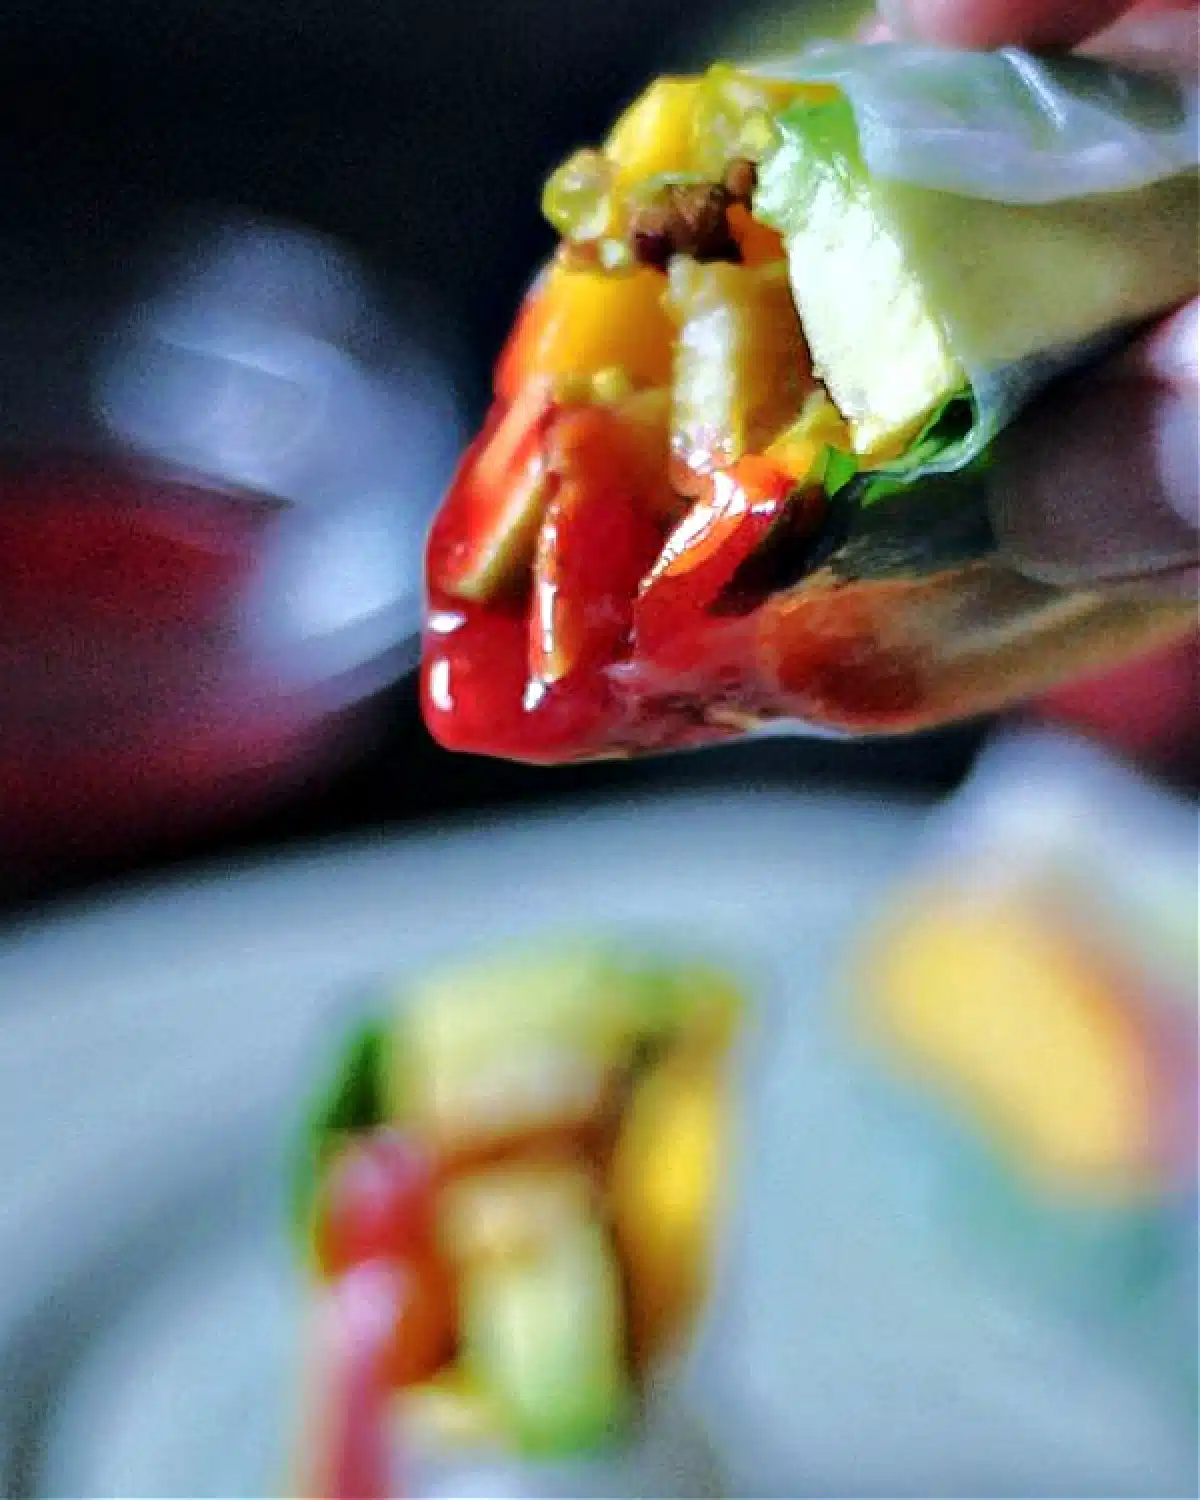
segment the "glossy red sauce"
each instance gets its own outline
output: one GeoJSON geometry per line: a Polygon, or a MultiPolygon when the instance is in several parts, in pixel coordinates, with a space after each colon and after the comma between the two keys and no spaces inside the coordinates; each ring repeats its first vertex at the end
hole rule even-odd
{"type": "MultiPolygon", "coordinates": [[[[851,585],[739,603],[730,595],[739,573],[783,521],[812,533],[819,526],[824,507],[818,496],[796,497],[794,482],[763,460],[749,458],[713,478],[686,518],[673,528],[646,508],[600,453],[590,454],[591,488],[564,477],[547,505],[533,583],[482,605],[456,597],[444,580],[457,576],[480,514],[479,462],[507,407],[498,402],[480,440],[467,455],[431,531],[427,552],[428,610],[423,669],[423,708],[430,731],[448,749],[547,763],[697,745],[736,735],[754,722],[789,717],[847,729],[876,728],[919,716],[923,695],[921,667],[910,648],[882,646],[870,593],[851,585]]],[[[539,417],[539,443],[555,429],[539,417]]]]}

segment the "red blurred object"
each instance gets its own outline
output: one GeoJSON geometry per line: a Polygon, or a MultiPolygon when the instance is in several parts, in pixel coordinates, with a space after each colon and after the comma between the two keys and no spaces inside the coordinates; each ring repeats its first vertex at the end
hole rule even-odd
{"type": "Polygon", "coordinates": [[[618,708],[605,660],[615,642],[628,631],[638,579],[649,566],[662,539],[657,527],[639,512],[628,491],[625,446],[606,456],[597,486],[580,485],[575,450],[593,425],[607,420],[602,413],[544,402],[534,387],[526,404],[496,405],[480,437],[462,459],[445,503],[437,514],[428,541],[426,565],[430,609],[422,683],[424,717],[434,736],[447,748],[473,750],[486,743],[494,754],[520,759],[567,759],[596,750],[618,708]],[[512,519],[501,483],[506,472],[518,474],[521,489],[543,481],[541,447],[555,453],[552,483],[555,495],[537,541],[536,609],[519,597],[478,604],[456,596],[455,589],[466,567],[493,548],[496,523],[512,519]],[[489,446],[499,433],[499,460],[491,466],[489,446]],[[578,581],[586,581],[585,607],[579,609],[578,581]]]}
{"type": "Polygon", "coordinates": [[[226,494],[109,463],[45,467],[0,476],[0,839],[16,869],[26,871],[51,858],[110,850],[232,814],[274,782],[281,768],[311,770],[331,747],[331,730],[314,695],[296,690],[267,653],[256,652],[245,631],[252,591],[281,523],[281,507],[258,497],[226,494]]]}
{"type": "Polygon", "coordinates": [[[10,475],[0,482],[0,591],[4,600],[4,627],[17,631],[43,631],[52,616],[62,625],[146,632],[218,615],[232,591],[246,581],[268,512],[267,507],[226,501],[185,484],[139,479],[132,474],[89,470],[10,475]]]}
{"type": "MultiPolygon", "coordinates": [[[[479,437],[467,452],[432,527],[426,553],[427,611],[422,668],[423,710],[430,733],[446,748],[544,765],[711,744],[780,721],[850,736],[907,734],[1004,708],[1089,665],[1177,637],[1192,621],[1179,602],[1150,605],[1058,594],[1016,573],[998,553],[969,549],[941,568],[897,566],[914,542],[902,520],[858,514],[844,537],[820,535],[829,510],[822,489],[762,456],[747,456],[712,473],[675,475],[681,455],[645,440],[649,424],[629,399],[575,401],[534,380],[511,399],[499,394],[479,437]]],[[[500,391],[510,389],[512,345],[501,361],[500,391]]]]}
{"type": "Polygon", "coordinates": [[[387,1262],[374,1261],[360,1265],[333,1284],[319,1305],[315,1346],[310,1352],[310,1368],[316,1374],[303,1433],[298,1492],[315,1500],[392,1500],[398,1496],[395,1470],[396,1446],[388,1419],[390,1396],[388,1362],[406,1286],[402,1271],[387,1262]]]}
{"type": "Polygon", "coordinates": [[[357,1264],[376,1259],[403,1260],[428,1253],[433,1243],[433,1171],[429,1159],[412,1141],[392,1132],[376,1131],[349,1145],[332,1167],[323,1189],[316,1231],[317,1254],[323,1273],[336,1277],[357,1264]]]}
{"type": "Polygon", "coordinates": [[[724,656],[720,644],[744,637],[746,623],[719,615],[715,603],[775,526],[791,522],[802,530],[813,517],[788,476],[756,458],[714,481],[706,527],[680,523],[672,551],[669,524],[649,490],[637,443],[626,436],[619,418],[602,408],[533,406],[522,433],[541,444],[544,473],[521,447],[522,484],[549,478],[550,492],[536,547],[530,598],[515,593],[480,604],[455,595],[465,560],[490,554],[497,517],[512,518],[494,494],[481,506],[479,477],[489,444],[518,405],[497,403],[482,435],[467,453],[432,529],[426,554],[430,609],[422,677],[425,721],[442,746],[539,763],[596,757],[619,741],[647,750],[721,738],[721,725],[701,721],[676,691],[680,673],[701,672],[712,699],[725,688],[742,708],[754,697],[735,650],[724,656]],[[651,572],[666,541],[668,561],[651,572]],[[631,638],[639,650],[628,660],[631,638]]]}

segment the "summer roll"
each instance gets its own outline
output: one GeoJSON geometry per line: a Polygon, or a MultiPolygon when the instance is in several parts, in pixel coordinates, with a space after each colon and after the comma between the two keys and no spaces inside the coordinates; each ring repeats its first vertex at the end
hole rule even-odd
{"type": "Polygon", "coordinates": [[[1177,637],[1195,624],[1193,605],[1149,600],[1135,589],[1065,590],[1030,581],[1006,563],[988,522],[987,489],[997,436],[1053,380],[1083,366],[1198,291],[1198,112],[1195,85],[1089,60],[838,43],[777,63],[658,79],[619,119],[603,148],[578,151],[549,179],[542,206],[561,242],[526,298],[496,370],[494,407],[461,465],[429,536],[423,706],[432,733],[448,747],[548,763],[701,744],[783,719],[852,735],[906,732],[989,711],[1177,637]]]}

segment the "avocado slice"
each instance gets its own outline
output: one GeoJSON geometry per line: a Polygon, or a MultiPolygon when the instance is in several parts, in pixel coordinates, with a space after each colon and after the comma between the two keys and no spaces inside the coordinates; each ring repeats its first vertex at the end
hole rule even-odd
{"type": "Polygon", "coordinates": [[[620,994],[628,984],[620,966],[599,953],[561,951],[451,968],[423,979],[395,1021],[404,1043],[390,1051],[397,1064],[387,1078],[386,1093],[393,1116],[406,1119],[445,1149],[472,1148],[562,1126],[569,1129],[587,1120],[602,1107],[611,1075],[625,1047],[620,994]]]}
{"type": "Polygon", "coordinates": [[[483,1259],[467,1265],[460,1280],[463,1357],[467,1369],[496,1403],[524,1452],[541,1455],[560,1455],[596,1448],[615,1437],[632,1413],[632,1393],[627,1376],[620,1276],[608,1236],[598,1224],[588,1223],[548,1241],[537,1253],[499,1260],[483,1259]]]}
{"type": "Polygon", "coordinates": [[[842,97],[826,103],[794,105],[776,117],[776,140],[760,165],[753,213],[784,236],[794,297],[819,377],[851,426],[854,450],[868,461],[883,462],[901,455],[935,412],[957,394],[969,394],[972,376],[1031,361],[1066,364],[1068,356],[1195,293],[1198,198],[1194,173],[1165,179],[1139,190],[1043,203],[1008,203],[938,191],[872,175],[863,160],[851,103],[842,97]]]}
{"type": "Polygon", "coordinates": [[[922,283],[890,221],[888,191],[872,180],[860,154],[853,117],[846,100],[789,111],[782,146],[762,165],[754,213],[786,236],[792,292],[817,373],[851,427],[854,451],[867,458],[897,456],[930,413],[966,383],[966,373],[954,356],[940,322],[927,301],[922,283]]]}

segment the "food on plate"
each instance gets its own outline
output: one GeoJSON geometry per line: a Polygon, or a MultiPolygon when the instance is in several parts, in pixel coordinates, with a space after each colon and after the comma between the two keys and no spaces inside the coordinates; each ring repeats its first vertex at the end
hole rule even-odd
{"type": "Polygon", "coordinates": [[[592,946],[504,956],[436,972],[417,980],[400,1003],[349,1039],[333,1078],[312,1109],[296,1187],[295,1214],[314,1306],[309,1398],[302,1442],[300,1492],[341,1497],[470,1491],[483,1473],[491,1486],[565,1484],[572,1493],[714,1493],[703,1440],[654,1415],[665,1368],[682,1347],[706,1293],[731,1137],[729,1055],[743,1011],[740,991],[723,971],[592,946]]]}
{"type": "MultiPolygon", "coordinates": [[[[1196,811],[1080,743],[1042,734],[992,744],[966,785],[920,831],[910,809],[884,842],[863,835],[880,810],[849,802],[812,820],[813,836],[721,892],[764,981],[754,1032],[734,981],[691,958],[664,961],[643,949],[559,941],[405,976],[403,990],[347,1038],[311,1111],[296,1181],[295,1217],[309,1327],[301,1369],[308,1386],[293,1495],[659,1496],[886,1493],[903,1474],[910,1494],[1183,1494],[1196,1469],[1196,811]],[[906,859],[896,882],[881,862],[906,859]]],[[[720,881],[729,852],[719,839],[697,878],[720,881]]],[[[695,922],[694,871],[682,889],[695,922]]]]}
{"type": "Polygon", "coordinates": [[[1006,776],[959,809],[935,853],[876,923],[858,967],[856,1016],[895,1124],[930,1190],[935,1222],[952,1229],[954,1241],[984,1263],[1031,1286],[1053,1306],[1113,1329],[1135,1330],[1194,1395],[1196,1340],[1179,1338],[1196,1263],[1197,1075],[1195,814],[1111,767],[1099,778],[1085,755],[1076,785],[1054,791],[1031,764],[1025,787],[1006,776]]]}
{"type": "Polygon", "coordinates": [[[430,534],[423,698],[427,723],[445,746],[542,763],[701,744],[783,718],[849,734],[906,732],[990,709],[1185,633],[1195,611],[1121,590],[1069,591],[1031,582],[1005,565],[987,520],[986,483],[997,435],[1048,382],[1197,291],[1197,116],[1195,87],[1087,61],[846,45],[819,47],[787,62],[657,80],[620,118],[602,147],[576,152],[548,181],[543,208],[561,243],[527,296],[497,367],[493,408],[462,464],[430,534]]]}

